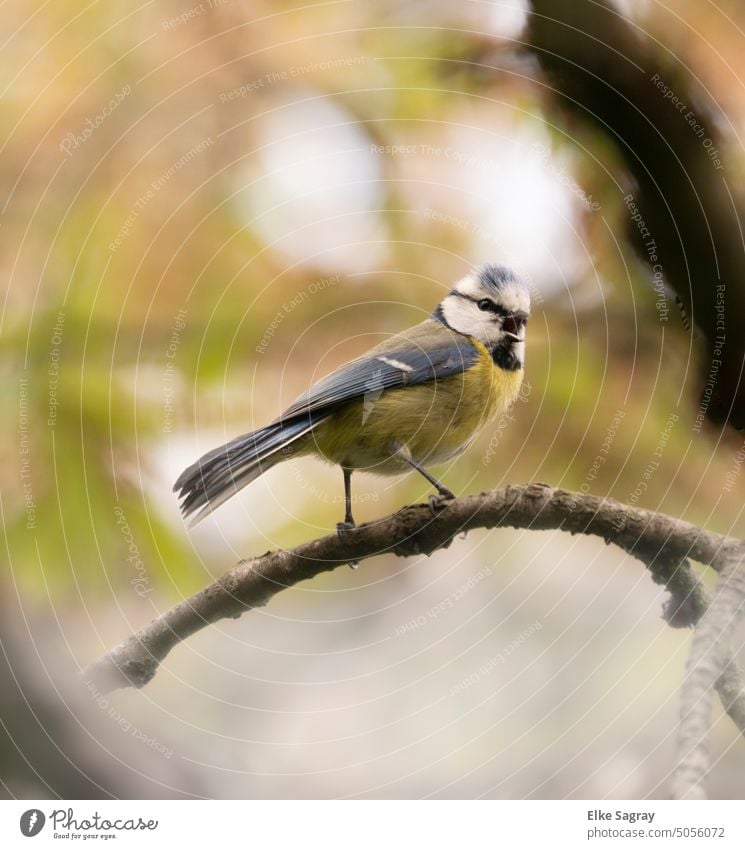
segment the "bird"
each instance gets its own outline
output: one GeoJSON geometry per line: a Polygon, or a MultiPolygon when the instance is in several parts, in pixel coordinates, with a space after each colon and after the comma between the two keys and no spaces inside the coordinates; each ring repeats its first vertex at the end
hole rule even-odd
{"type": "Polygon", "coordinates": [[[455,495],[425,468],[451,459],[464,451],[488,422],[509,408],[519,395],[524,373],[526,327],[530,314],[530,294],[526,283],[507,267],[488,263],[472,269],[457,282],[426,320],[388,339],[315,383],[269,425],[242,435],[209,452],[185,469],[174,484],[183,516],[195,524],[273,466],[290,458],[313,455],[342,468],[344,487],[344,519],[336,525],[340,536],[356,527],[352,511],[351,477],[356,470],[396,476],[415,469],[438,491],[428,498],[433,514],[444,507],[455,495]]]}

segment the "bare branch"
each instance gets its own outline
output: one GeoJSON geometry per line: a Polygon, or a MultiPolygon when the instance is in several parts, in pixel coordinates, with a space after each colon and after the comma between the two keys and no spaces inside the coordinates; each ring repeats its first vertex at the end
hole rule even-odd
{"type": "Polygon", "coordinates": [[[663,614],[672,627],[696,626],[688,676],[683,692],[678,767],[675,774],[674,794],[690,798],[703,796],[701,781],[708,769],[707,745],[713,686],[717,689],[725,709],[745,737],[745,681],[732,656],[730,644],[736,617],[742,606],[742,573],[736,569],[745,560],[745,544],[659,513],[635,508],[610,500],[533,483],[456,499],[435,515],[425,505],[409,506],[397,513],[344,534],[328,536],[290,550],[270,552],[248,561],[241,561],[217,581],[161,615],[91,665],[83,673],[90,689],[100,693],[127,686],[141,687],[149,682],[170,650],[193,633],[224,618],[237,618],[251,608],[263,606],[280,591],[342,565],[388,553],[404,556],[427,554],[449,546],[456,534],[480,528],[509,527],[535,529],[554,529],[599,536],[643,562],[655,580],[671,592],[663,614]],[[721,572],[714,603],[690,566],[689,557],[721,572]]]}
{"type": "MultiPolygon", "coordinates": [[[[673,779],[673,795],[680,799],[706,799],[703,782],[709,767],[708,741],[711,718],[711,702],[714,685],[718,688],[725,708],[729,698],[741,703],[744,691],[742,681],[728,681],[732,655],[732,638],[745,606],[745,579],[742,556],[731,555],[727,560],[721,572],[713,599],[701,616],[694,634],[688,662],[688,669],[681,696],[681,719],[678,737],[679,761],[673,779]]],[[[742,731],[743,714],[741,710],[733,719],[742,731]]]]}
{"type": "MultiPolygon", "coordinates": [[[[689,625],[696,621],[708,606],[708,598],[687,564],[688,557],[715,567],[725,555],[741,556],[743,544],[664,515],[635,508],[607,499],[555,489],[539,483],[455,499],[434,517],[426,505],[411,506],[377,522],[365,524],[339,538],[336,534],[284,551],[272,551],[248,561],[242,561],[215,582],[164,613],[87,668],[83,676],[101,693],[125,686],[143,687],[155,674],[160,663],[175,645],[206,626],[225,618],[236,618],[248,610],[265,605],[278,592],[338,566],[388,553],[404,556],[428,554],[448,546],[460,532],[481,528],[508,527],[539,529],[562,529],[570,532],[597,535],[646,563],[656,581],[671,589],[672,597],[665,614],[672,625],[689,625]]],[[[740,694],[731,702],[745,715],[744,699],[738,687],[729,689],[740,694]]]]}

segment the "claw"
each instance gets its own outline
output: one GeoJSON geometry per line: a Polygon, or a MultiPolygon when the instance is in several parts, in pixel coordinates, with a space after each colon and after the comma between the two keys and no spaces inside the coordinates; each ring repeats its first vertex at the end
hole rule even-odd
{"type": "Polygon", "coordinates": [[[344,521],[337,523],[336,529],[338,537],[342,538],[347,531],[352,530],[357,527],[354,521],[344,521]]]}
{"type": "MultiPolygon", "coordinates": [[[[341,540],[348,531],[353,529],[357,526],[353,520],[350,521],[346,520],[345,521],[337,523],[337,535],[341,540]]],[[[359,561],[353,560],[347,564],[353,569],[358,569],[359,561]]]]}
{"type": "Polygon", "coordinates": [[[428,501],[431,512],[435,514],[446,507],[448,502],[455,498],[454,494],[447,490],[446,490],[436,495],[430,495],[428,501]]]}

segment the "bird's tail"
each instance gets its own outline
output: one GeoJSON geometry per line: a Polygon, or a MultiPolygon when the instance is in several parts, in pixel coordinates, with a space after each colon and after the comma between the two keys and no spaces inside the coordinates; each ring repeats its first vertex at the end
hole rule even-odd
{"type": "Polygon", "coordinates": [[[254,432],[240,436],[223,446],[208,452],[183,472],[176,481],[173,488],[182,500],[180,507],[185,518],[196,514],[189,525],[193,526],[245,486],[287,456],[287,448],[315,427],[321,419],[306,415],[301,418],[284,422],[278,421],[254,432]]]}

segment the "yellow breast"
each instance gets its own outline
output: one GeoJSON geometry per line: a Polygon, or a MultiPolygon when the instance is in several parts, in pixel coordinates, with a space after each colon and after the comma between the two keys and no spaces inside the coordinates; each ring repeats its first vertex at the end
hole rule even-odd
{"type": "Polygon", "coordinates": [[[406,464],[393,455],[395,443],[406,445],[414,459],[422,463],[441,462],[460,453],[487,423],[510,406],[518,396],[523,376],[523,370],[507,371],[495,366],[487,349],[478,341],[471,339],[479,353],[479,359],[465,373],[415,386],[397,388],[356,400],[321,424],[309,436],[303,453],[316,453],[333,463],[384,474],[395,474],[407,469],[406,464]]]}

